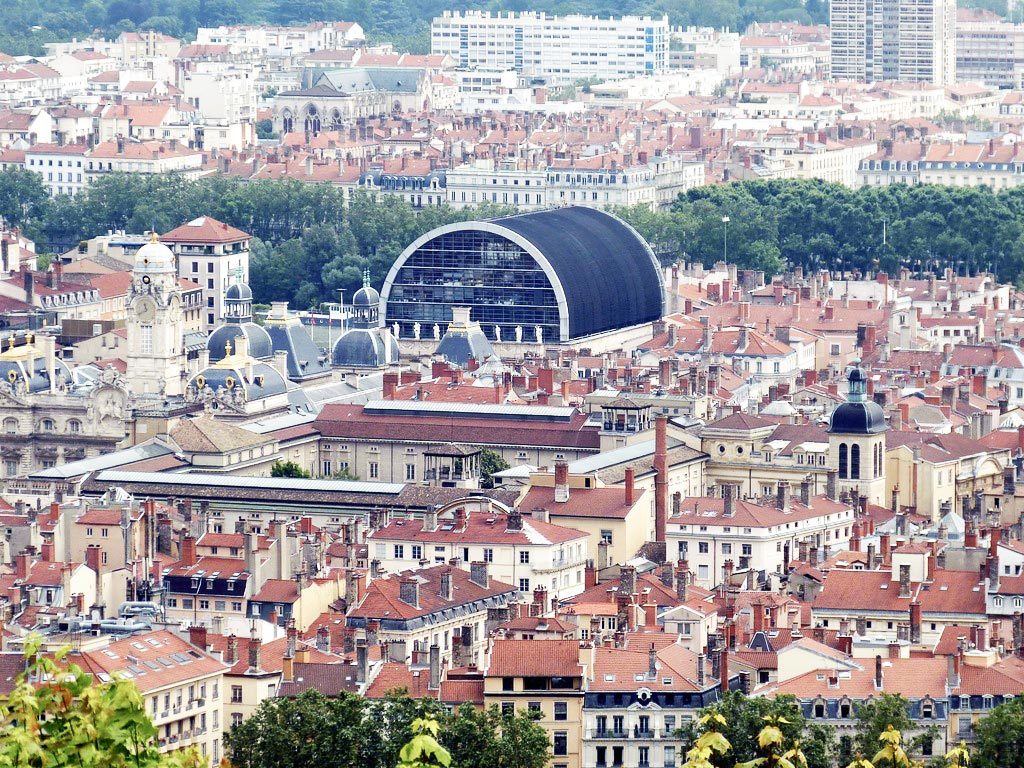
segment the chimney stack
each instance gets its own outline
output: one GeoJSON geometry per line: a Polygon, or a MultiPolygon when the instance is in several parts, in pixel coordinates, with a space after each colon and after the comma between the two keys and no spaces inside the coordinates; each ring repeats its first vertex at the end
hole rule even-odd
{"type": "Polygon", "coordinates": [[[655,449],[653,466],[655,471],[655,541],[661,543],[666,542],[667,519],[667,427],[668,417],[664,414],[658,414],[655,419],[655,449]]]}
{"type": "Polygon", "coordinates": [[[555,480],[554,499],[555,503],[564,503],[568,501],[570,493],[568,479],[568,463],[564,461],[557,461],[555,464],[555,480]]]}
{"type": "Polygon", "coordinates": [[[908,598],[911,596],[910,575],[910,564],[901,564],[899,567],[899,598],[908,598]]]}
{"type": "Polygon", "coordinates": [[[875,672],[874,683],[876,690],[882,690],[883,683],[882,662],[882,655],[876,655],[875,660],[875,672]]]}
{"type": "Polygon", "coordinates": [[[400,580],[399,588],[400,590],[399,597],[400,601],[419,609],[419,580],[415,577],[405,577],[400,580]]]}

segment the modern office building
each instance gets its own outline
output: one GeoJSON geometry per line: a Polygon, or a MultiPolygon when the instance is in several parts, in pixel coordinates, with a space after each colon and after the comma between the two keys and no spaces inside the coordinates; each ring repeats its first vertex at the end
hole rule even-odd
{"type": "Polygon", "coordinates": [[[1008,89],[1020,88],[1024,77],[1024,25],[1008,22],[989,10],[978,8],[964,8],[957,11],[956,40],[956,77],[959,82],[976,82],[1008,89]]]}
{"type": "Polygon", "coordinates": [[[663,294],[660,268],[650,247],[634,229],[615,216],[594,208],[570,206],[484,221],[458,223],[436,228],[417,239],[399,256],[385,280],[382,294],[385,322],[401,338],[427,338],[433,326],[446,327],[453,317],[452,307],[469,307],[471,320],[479,323],[491,341],[534,343],[557,343],[655,321],[663,314],[663,294]]]}
{"type": "Polygon", "coordinates": [[[833,78],[872,82],[881,81],[925,82],[949,86],[955,82],[956,54],[955,38],[956,18],[956,0],[834,0],[831,4],[831,73],[833,78]]]}
{"type": "Polygon", "coordinates": [[[551,16],[539,12],[495,13],[476,11],[447,11],[432,21],[431,40],[432,54],[449,54],[461,69],[509,70],[553,84],[568,83],[587,78],[606,80],[639,76],[665,70],[668,62],[669,28],[667,17],[629,16],[606,18],[579,15],[551,16]]]}

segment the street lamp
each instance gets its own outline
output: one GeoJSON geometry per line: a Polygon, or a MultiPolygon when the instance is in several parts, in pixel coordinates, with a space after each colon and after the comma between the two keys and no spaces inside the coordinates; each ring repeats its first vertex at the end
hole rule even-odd
{"type": "Polygon", "coordinates": [[[724,215],[721,220],[724,226],[723,255],[723,259],[727,264],[728,258],[728,224],[730,220],[729,215],[724,215]]]}

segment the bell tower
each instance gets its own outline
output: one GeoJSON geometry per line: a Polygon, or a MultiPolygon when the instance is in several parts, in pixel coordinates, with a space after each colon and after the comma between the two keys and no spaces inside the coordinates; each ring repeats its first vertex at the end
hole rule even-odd
{"type": "Polygon", "coordinates": [[[127,381],[133,395],[173,396],[182,394],[182,374],[185,368],[185,357],[183,339],[184,318],[174,254],[169,248],[161,243],[154,231],[149,242],[136,252],[132,281],[127,300],[127,381]]]}
{"type": "Polygon", "coordinates": [[[867,377],[862,369],[856,366],[848,373],[848,400],[833,410],[828,428],[829,438],[829,459],[831,468],[837,470],[839,492],[845,491],[854,496],[867,496],[870,504],[885,505],[885,433],[888,429],[882,408],[867,397],[867,377]]]}

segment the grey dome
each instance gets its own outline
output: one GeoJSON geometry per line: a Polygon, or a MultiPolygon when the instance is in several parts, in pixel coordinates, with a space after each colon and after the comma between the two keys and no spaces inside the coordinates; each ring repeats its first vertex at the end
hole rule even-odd
{"type": "Polygon", "coordinates": [[[867,377],[861,368],[854,366],[848,374],[849,392],[847,401],[834,409],[831,415],[827,432],[839,434],[876,434],[888,430],[883,409],[876,403],[866,398],[867,377]]]}
{"type": "Polygon", "coordinates": [[[210,355],[210,362],[218,362],[226,356],[226,343],[231,341],[233,353],[237,348],[236,338],[243,335],[247,338],[249,355],[255,358],[268,358],[273,356],[274,352],[270,336],[263,328],[252,322],[230,323],[221,326],[214,330],[209,337],[206,345],[210,355]]]}
{"type": "Polygon", "coordinates": [[[252,378],[247,380],[242,369],[229,366],[211,366],[203,370],[189,381],[189,386],[199,386],[200,381],[204,387],[209,387],[215,392],[222,388],[229,390],[242,386],[247,402],[287,392],[287,384],[277,369],[267,363],[257,362],[252,367],[252,378]]]}
{"type": "Polygon", "coordinates": [[[386,330],[378,328],[369,329],[363,328],[353,328],[341,336],[334,345],[332,352],[332,365],[340,367],[382,367],[399,361],[399,348],[395,339],[386,330]]]}
{"type": "Polygon", "coordinates": [[[372,286],[366,285],[361,288],[353,295],[352,304],[356,307],[378,307],[380,302],[380,294],[372,286]]]}
{"type": "Polygon", "coordinates": [[[244,283],[231,284],[225,293],[225,300],[252,301],[253,297],[252,291],[248,285],[244,283]]]}

